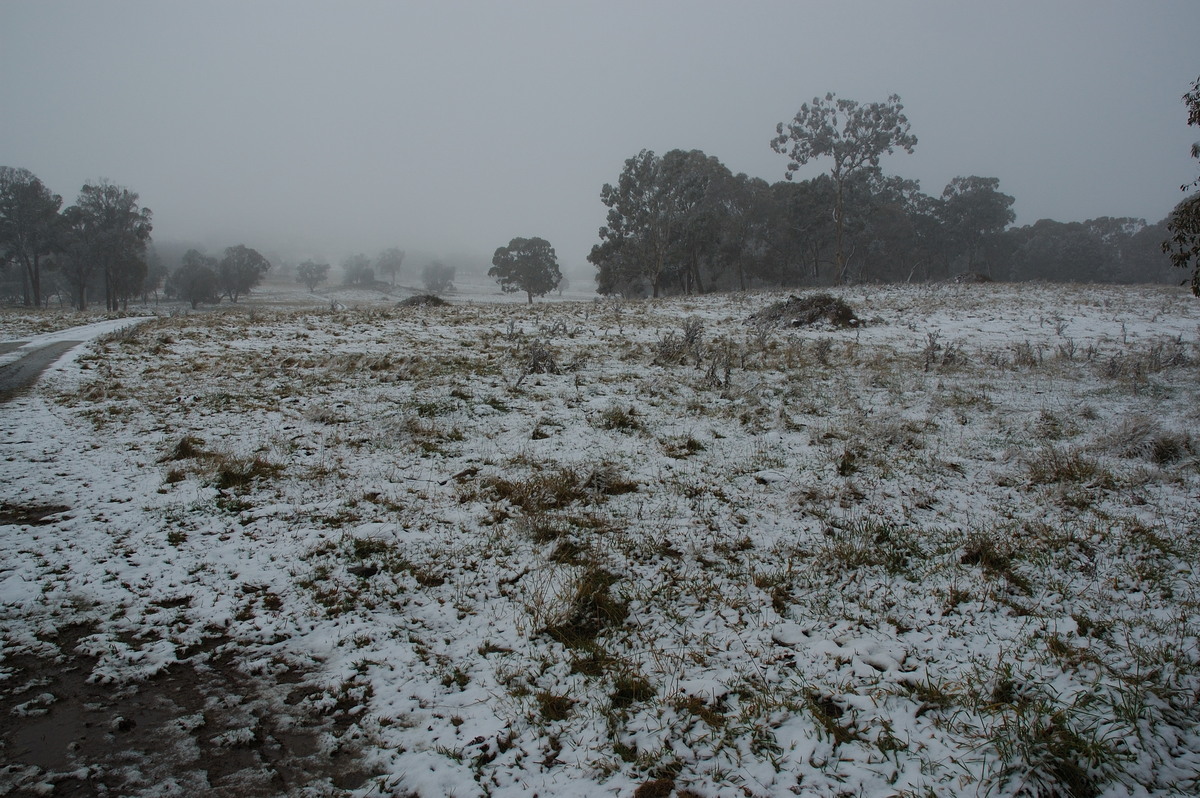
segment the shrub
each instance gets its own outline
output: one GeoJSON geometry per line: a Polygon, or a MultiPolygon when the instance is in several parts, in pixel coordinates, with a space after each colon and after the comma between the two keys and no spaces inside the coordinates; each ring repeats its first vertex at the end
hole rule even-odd
{"type": "Polygon", "coordinates": [[[1112,475],[1095,461],[1085,456],[1076,448],[1047,446],[1042,447],[1039,455],[1028,460],[1026,465],[1030,482],[1034,484],[1077,483],[1088,483],[1103,487],[1111,486],[1113,482],[1112,475]]]}
{"type": "Polygon", "coordinates": [[[686,320],[683,324],[681,334],[677,335],[673,330],[668,332],[657,341],[654,347],[655,355],[654,364],[662,366],[678,365],[682,363],[690,356],[699,361],[700,355],[700,348],[703,332],[703,322],[698,318],[693,317],[686,320]]]}
{"type": "Polygon", "coordinates": [[[1100,439],[1098,446],[1124,458],[1149,460],[1159,465],[1164,465],[1183,459],[1193,451],[1193,442],[1189,434],[1164,430],[1156,420],[1144,414],[1135,414],[1123,420],[1117,428],[1100,439]]]}
{"type": "Polygon", "coordinates": [[[519,386],[528,376],[535,374],[559,374],[560,370],[554,351],[541,341],[533,340],[528,343],[516,356],[521,366],[521,374],[516,383],[519,386]]]}

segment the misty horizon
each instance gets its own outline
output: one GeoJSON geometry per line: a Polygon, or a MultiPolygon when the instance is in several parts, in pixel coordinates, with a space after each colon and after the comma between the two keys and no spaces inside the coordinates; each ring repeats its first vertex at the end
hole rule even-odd
{"type": "MultiPolygon", "coordinates": [[[[582,273],[606,214],[599,193],[640,150],[700,149],[738,173],[781,181],[787,162],[768,147],[776,123],[789,120],[802,103],[829,92],[868,103],[899,93],[918,143],[914,153],[886,158],[884,171],[916,180],[933,197],[955,176],[994,176],[1016,200],[1017,225],[1121,215],[1158,221],[1183,197],[1178,187],[1195,177],[1182,94],[1196,75],[1191,38],[1200,25],[1200,6],[1180,1],[1100,8],[1088,3],[1015,3],[992,9],[933,2],[913,6],[855,3],[817,6],[767,3],[737,8],[723,4],[448,5],[279,3],[179,5],[48,2],[0,7],[0,63],[3,69],[0,163],[30,169],[70,205],[84,182],[105,178],[136,192],[154,215],[155,242],[197,242],[212,251],[240,243],[296,261],[312,257],[338,266],[346,256],[398,246],[410,253],[406,271],[433,259],[487,262],[495,248],[518,236],[543,236],[556,248],[564,273],[582,273]]],[[[797,176],[816,177],[826,166],[814,161],[797,176]]]]}

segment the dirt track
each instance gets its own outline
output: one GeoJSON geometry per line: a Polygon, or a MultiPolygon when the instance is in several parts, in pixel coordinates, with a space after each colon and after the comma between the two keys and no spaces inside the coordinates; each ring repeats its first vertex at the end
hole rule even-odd
{"type": "Polygon", "coordinates": [[[43,371],[69,350],[84,342],[75,340],[52,343],[34,350],[20,359],[0,367],[0,403],[7,402],[34,383],[43,371]]]}

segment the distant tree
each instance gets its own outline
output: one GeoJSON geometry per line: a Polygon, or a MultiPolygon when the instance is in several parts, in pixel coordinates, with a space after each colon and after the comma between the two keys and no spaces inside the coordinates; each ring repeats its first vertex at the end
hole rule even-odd
{"type": "Polygon", "coordinates": [[[180,265],[168,278],[166,286],[167,293],[190,303],[194,310],[200,303],[214,304],[220,301],[221,292],[218,274],[218,263],[216,259],[205,255],[198,250],[190,249],[184,255],[180,265]]]}
{"type": "Polygon", "coordinates": [[[886,102],[861,105],[856,101],[838,98],[828,92],[824,98],[814,98],[811,104],[803,104],[791,123],[778,123],[775,136],[770,143],[773,150],[790,158],[785,177],[790,180],[798,169],[810,160],[826,156],[832,159],[831,175],[835,186],[834,205],[836,280],[844,282],[846,269],[845,240],[845,191],[848,181],[863,170],[877,170],[882,156],[900,148],[910,154],[917,143],[897,95],[889,95],[886,102]]]}
{"type": "Polygon", "coordinates": [[[832,179],[825,174],[812,179],[796,182],[780,181],[770,185],[768,192],[765,228],[762,233],[764,260],[760,267],[761,277],[770,284],[791,285],[821,282],[822,266],[831,263],[830,255],[835,245],[835,225],[829,209],[835,201],[835,191],[832,179]]]}
{"type": "Polygon", "coordinates": [[[377,256],[375,266],[375,271],[380,274],[386,274],[390,276],[392,285],[395,285],[396,274],[401,270],[402,265],[406,252],[395,247],[383,251],[377,256]]]}
{"type": "Polygon", "coordinates": [[[326,280],[330,266],[326,263],[318,263],[311,260],[306,260],[297,267],[297,277],[298,281],[305,285],[311,293],[315,293],[315,287],[326,280]]]}
{"type": "Polygon", "coordinates": [[[1005,235],[1016,244],[1011,259],[1011,279],[1016,280],[1044,280],[1060,282],[1099,282],[1107,279],[1105,264],[1109,252],[1100,237],[1084,223],[1076,222],[1065,223],[1043,218],[1029,226],[1011,229],[1005,235]]]}
{"type": "Polygon", "coordinates": [[[497,248],[492,259],[493,265],[487,275],[496,279],[503,291],[508,292],[525,291],[530,305],[534,296],[542,296],[556,288],[562,278],[554,249],[545,239],[535,238],[513,238],[507,246],[497,248]]]}
{"type": "Polygon", "coordinates": [[[676,149],[665,154],[662,159],[663,190],[672,224],[668,256],[683,293],[704,293],[706,284],[716,277],[724,264],[720,256],[722,221],[729,216],[728,200],[733,180],[732,174],[717,158],[696,150],[685,151],[676,149]]]}
{"type": "Polygon", "coordinates": [[[271,267],[270,262],[256,250],[240,244],[225,250],[224,255],[217,268],[219,293],[236,303],[241,295],[248,293],[261,282],[271,267]]]}
{"type": "Polygon", "coordinates": [[[61,196],[51,193],[34,174],[25,169],[0,166],[0,262],[7,260],[17,264],[23,269],[25,288],[23,304],[37,306],[42,305],[41,270],[41,258],[54,252],[60,242],[61,221],[59,212],[62,202],[61,196]]]}
{"type": "Polygon", "coordinates": [[[422,271],[422,281],[427,291],[432,294],[439,294],[452,289],[456,273],[455,267],[446,265],[439,261],[433,261],[425,266],[422,271]]]}
{"type": "Polygon", "coordinates": [[[751,178],[744,174],[738,174],[726,182],[719,200],[720,207],[717,256],[724,267],[732,271],[729,286],[745,292],[751,280],[760,277],[766,258],[766,239],[769,216],[769,185],[761,178],[751,178]]]}
{"type": "Polygon", "coordinates": [[[728,264],[721,256],[721,220],[728,212],[726,205],[731,193],[732,175],[720,161],[697,150],[674,150],[660,158],[648,149],[627,160],[616,185],[604,184],[600,199],[609,209],[605,226],[600,229],[601,244],[594,246],[587,259],[598,267],[597,282],[603,292],[640,293],[647,286],[655,297],[666,291],[673,282],[686,292],[702,293],[710,275],[728,264]]]}
{"type": "Polygon", "coordinates": [[[864,172],[855,182],[848,214],[853,232],[847,234],[853,246],[860,254],[850,268],[851,272],[857,270],[856,279],[886,282],[909,281],[915,273],[928,272],[935,253],[931,236],[937,220],[929,218],[935,201],[921,192],[919,182],[895,176],[884,176],[879,172],[864,172]]]}
{"type": "Polygon", "coordinates": [[[344,283],[348,285],[369,286],[373,285],[375,281],[375,275],[369,258],[364,254],[359,253],[348,257],[343,263],[344,283]]]}
{"type": "Polygon", "coordinates": [[[155,293],[156,304],[159,289],[162,288],[169,274],[169,270],[154,246],[150,245],[147,250],[145,260],[147,267],[147,272],[141,288],[143,303],[149,302],[149,293],[155,293]]]}
{"type": "Polygon", "coordinates": [[[976,271],[982,258],[985,272],[990,273],[990,263],[985,256],[988,245],[997,241],[1001,233],[1016,220],[1012,208],[1014,198],[998,191],[999,179],[992,177],[955,177],[945,188],[938,206],[938,217],[942,224],[943,240],[946,247],[945,257],[948,265],[959,261],[963,271],[976,271]]]}
{"type": "Polygon", "coordinates": [[[616,185],[604,184],[601,191],[601,200],[608,208],[606,223],[599,231],[601,243],[594,246],[588,256],[588,261],[597,266],[597,285],[600,293],[641,294],[646,286],[656,298],[663,291],[663,276],[668,267],[671,219],[661,177],[661,160],[652,150],[642,150],[639,154],[626,160],[616,185]]]}
{"type": "Polygon", "coordinates": [[[1140,227],[1131,229],[1127,238],[1120,242],[1120,264],[1113,278],[1119,282],[1128,283],[1174,283],[1177,279],[1177,275],[1167,254],[1163,252],[1161,244],[1169,235],[1167,226],[1169,216],[1153,224],[1143,223],[1140,227]]]}
{"type": "Polygon", "coordinates": [[[139,207],[137,194],[107,181],[102,181],[94,185],[84,185],[75,205],[67,209],[63,215],[67,230],[68,265],[78,308],[86,311],[88,283],[94,269],[102,275],[107,310],[119,310],[119,303],[138,293],[148,270],[143,258],[152,228],[150,209],[139,207]]]}
{"type": "MultiPolygon", "coordinates": [[[[1163,251],[1168,254],[1173,265],[1180,268],[1193,268],[1190,286],[1193,295],[1200,296],[1200,191],[1178,203],[1172,212],[1167,223],[1170,239],[1162,244],[1163,251]]],[[[1188,110],[1188,126],[1200,126],[1200,78],[1196,78],[1190,90],[1182,98],[1188,110]]],[[[1192,144],[1191,153],[1193,158],[1200,159],[1200,142],[1192,144]]],[[[1200,178],[1189,185],[1180,186],[1182,191],[1200,187],[1200,178]]]]}

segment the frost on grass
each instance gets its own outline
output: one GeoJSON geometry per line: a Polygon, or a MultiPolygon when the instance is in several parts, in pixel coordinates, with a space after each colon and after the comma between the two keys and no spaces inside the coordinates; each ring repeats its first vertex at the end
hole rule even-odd
{"type": "MultiPolygon", "coordinates": [[[[4,520],[11,556],[0,578],[6,657],[41,651],[48,628],[74,621],[95,630],[82,643],[106,684],[135,685],[214,645],[230,666],[285,684],[295,663],[304,663],[304,684],[287,692],[307,712],[332,718],[322,750],[353,749],[378,777],[360,789],[384,794],[455,795],[597,794],[1172,795],[1200,788],[1197,526],[1197,308],[1166,288],[946,285],[845,290],[839,300],[870,325],[789,326],[797,301],[778,294],[561,304],[279,309],[158,319],[96,344],[5,415],[4,520]]],[[[235,754],[259,739],[229,730],[210,744],[235,754]]],[[[35,689],[19,703],[29,713],[56,712],[35,689]]]]}

